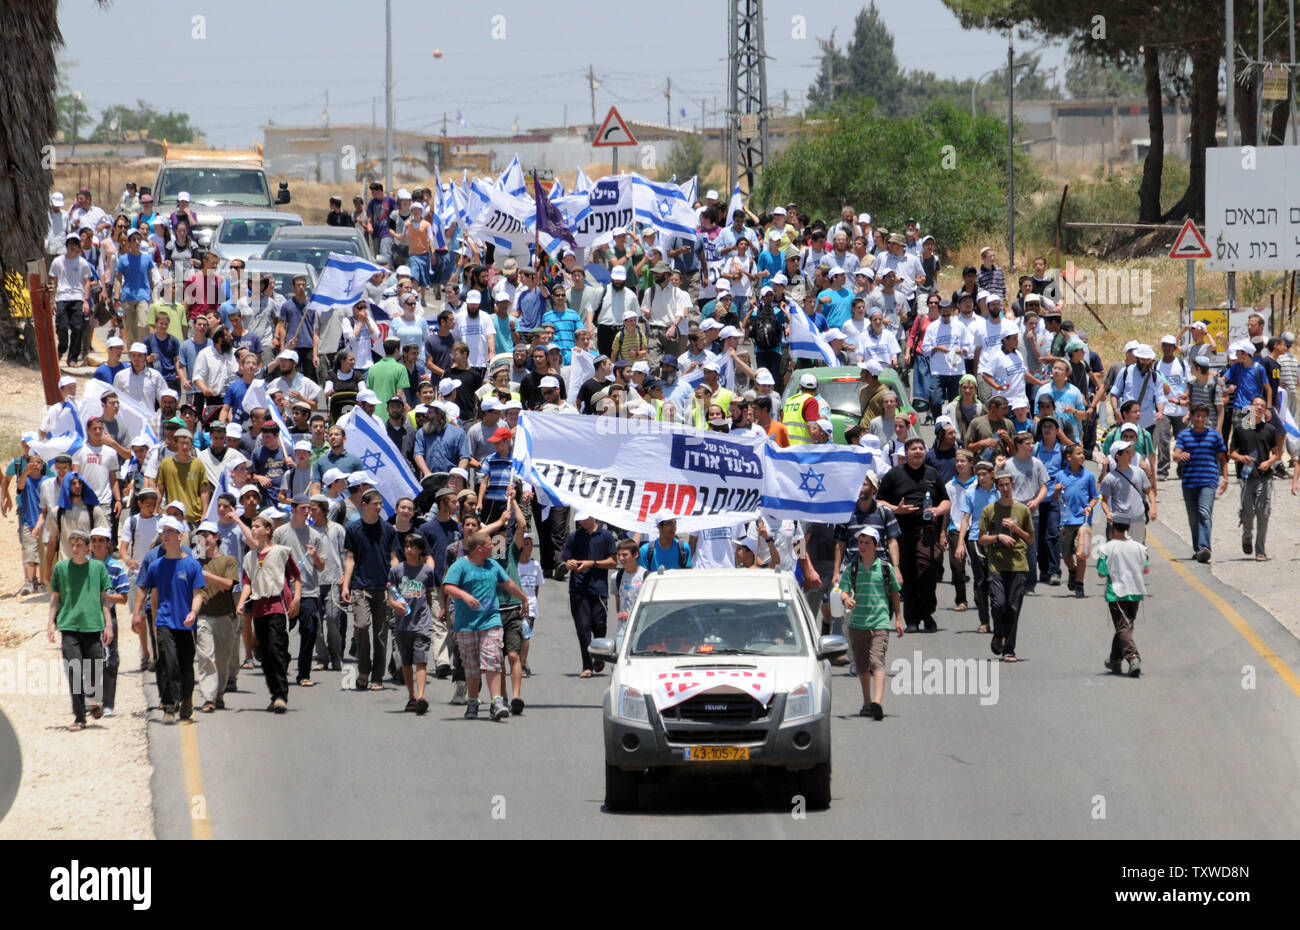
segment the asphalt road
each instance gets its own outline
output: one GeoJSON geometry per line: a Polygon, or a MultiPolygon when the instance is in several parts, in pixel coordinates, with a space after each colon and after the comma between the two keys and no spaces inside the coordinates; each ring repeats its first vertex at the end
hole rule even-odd
{"type": "MultiPolygon", "coordinates": [[[[176,726],[149,724],[156,828],[159,838],[405,838],[409,837],[808,838],[1294,838],[1300,835],[1300,684],[1300,644],[1268,614],[1188,561],[1177,563],[1223,597],[1257,635],[1253,643],[1153,550],[1150,589],[1135,632],[1145,665],[1142,679],[1112,677],[1101,668],[1112,635],[1099,583],[1090,579],[1087,599],[1067,598],[1065,589],[1042,586],[1023,608],[1016,665],[990,664],[998,685],[996,703],[982,704],[978,695],[901,695],[887,692],[882,723],[855,716],[861,701],[858,682],[837,668],[833,688],[833,805],[828,812],[791,815],[793,785],[734,782],[658,787],[644,793],[641,812],[615,815],[604,812],[600,703],[609,675],[582,681],[563,585],[547,583],[530,663],[537,675],[523,684],[527,713],[504,723],[462,720],[463,708],[449,706],[450,682],[431,683],[429,715],[405,714],[402,687],[375,694],[339,690],[340,673],[315,672],[315,689],[291,689],[289,715],[269,715],[260,672],[243,672],[225,711],[176,726]],[[1292,671],[1289,684],[1259,650],[1292,671]]],[[[892,640],[889,659],[991,657],[973,611],[955,613],[951,585],[940,590],[939,632],[892,640]]],[[[1182,560],[1187,555],[1172,535],[1158,528],[1151,534],[1182,560]]]]}

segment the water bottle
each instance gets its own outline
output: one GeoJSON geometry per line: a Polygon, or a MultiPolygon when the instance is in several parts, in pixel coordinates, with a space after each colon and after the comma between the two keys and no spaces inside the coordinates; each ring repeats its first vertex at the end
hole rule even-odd
{"type": "Polygon", "coordinates": [[[932,499],[931,492],[927,490],[925,493],[923,507],[923,520],[927,522],[931,521],[933,518],[931,511],[932,505],[932,499]]]}
{"type": "Polygon", "coordinates": [[[399,602],[402,606],[399,608],[393,608],[398,615],[404,617],[409,613],[409,606],[401,592],[395,584],[390,583],[387,587],[387,596],[392,600],[399,602]]]}

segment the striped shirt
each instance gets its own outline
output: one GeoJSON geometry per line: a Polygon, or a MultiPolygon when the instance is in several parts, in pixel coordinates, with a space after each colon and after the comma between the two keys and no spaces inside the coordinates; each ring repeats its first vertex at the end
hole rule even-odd
{"type": "Polygon", "coordinates": [[[1204,487],[1216,487],[1220,479],[1218,456],[1227,452],[1221,433],[1209,428],[1199,433],[1190,428],[1182,431],[1175,444],[1176,448],[1188,452],[1192,458],[1182,464],[1181,482],[1184,488],[1193,489],[1204,487]]]}
{"type": "Polygon", "coordinates": [[[840,590],[851,593],[856,603],[848,620],[848,626],[853,629],[865,630],[889,629],[891,609],[888,594],[901,590],[891,565],[877,557],[870,566],[863,566],[856,558],[841,575],[840,590]]]}
{"type": "Polygon", "coordinates": [[[484,496],[484,500],[503,502],[507,501],[507,492],[512,479],[512,466],[510,457],[503,457],[494,452],[484,459],[482,467],[487,476],[488,486],[484,496]]]}
{"type": "Polygon", "coordinates": [[[648,341],[644,327],[638,322],[637,326],[630,331],[624,324],[614,338],[612,345],[611,358],[616,362],[622,360],[635,361],[640,358],[640,354],[647,346],[648,341]]]}

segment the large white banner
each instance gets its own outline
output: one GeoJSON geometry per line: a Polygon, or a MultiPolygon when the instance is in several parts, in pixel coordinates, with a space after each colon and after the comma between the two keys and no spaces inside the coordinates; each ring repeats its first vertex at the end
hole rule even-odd
{"type": "Polygon", "coordinates": [[[553,503],[588,511],[599,521],[633,531],[655,534],[654,515],[665,507],[677,515],[679,532],[692,533],[708,528],[730,526],[756,518],[760,506],[779,519],[804,519],[822,523],[841,523],[851,515],[872,456],[864,449],[839,445],[807,445],[782,450],[756,434],[710,432],[674,423],[595,416],[527,412],[521,416],[514,449],[514,468],[522,478],[538,487],[553,503]]]}
{"type": "Polygon", "coordinates": [[[665,507],[677,515],[679,532],[687,533],[749,521],[757,516],[763,493],[763,439],[756,436],[713,433],[666,422],[566,414],[527,412],[522,415],[515,444],[515,468],[522,478],[540,488],[554,503],[588,511],[599,521],[633,531],[655,534],[654,515],[665,507]]]}
{"type": "Polygon", "coordinates": [[[489,183],[484,183],[476,179],[470,186],[470,200],[479,202],[481,207],[468,226],[468,234],[486,242],[491,242],[502,248],[511,249],[516,248],[523,249],[534,240],[533,225],[536,206],[532,198],[513,196],[489,183]]]}

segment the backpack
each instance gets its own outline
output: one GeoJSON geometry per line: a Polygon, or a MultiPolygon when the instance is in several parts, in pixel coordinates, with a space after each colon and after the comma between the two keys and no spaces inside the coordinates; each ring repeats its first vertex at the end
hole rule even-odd
{"type": "MultiPolygon", "coordinates": [[[[654,564],[657,551],[656,541],[643,544],[643,552],[647,553],[648,571],[654,572],[659,566],[654,564]]],[[[677,551],[678,557],[678,569],[686,569],[688,558],[686,548],[679,541],[675,540],[673,544],[677,551]]],[[[621,581],[622,571],[621,568],[616,578],[616,587],[621,581]]]]}
{"type": "Polygon", "coordinates": [[[751,334],[756,349],[760,351],[775,351],[780,349],[782,334],[782,328],[774,313],[766,310],[760,310],[755,315],[750,325],[751,334]]]}
{"type": "MultiPolygon", "coordinates": [[[[856,598],[856,588],[858,572],[861,563],[860,556],[855,556],[849,568],[850,578],[850,585],[853,590],[853,594],[856,598]]],[[[888,570],[886,567],[887,561],[877,556],[877,561],[881,569],[882,583],[887,594],[889,590],[889,579],[888,570]]]]}

